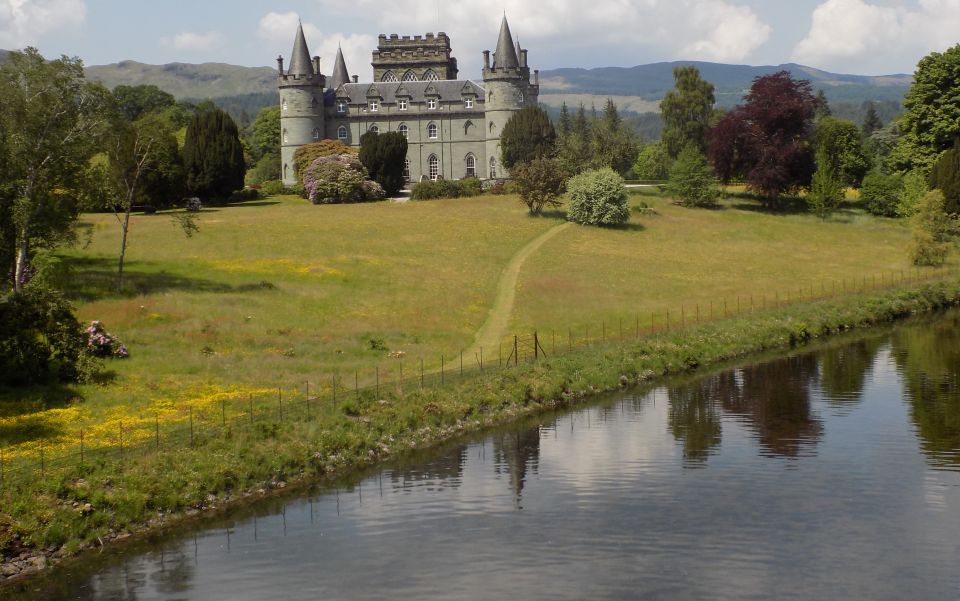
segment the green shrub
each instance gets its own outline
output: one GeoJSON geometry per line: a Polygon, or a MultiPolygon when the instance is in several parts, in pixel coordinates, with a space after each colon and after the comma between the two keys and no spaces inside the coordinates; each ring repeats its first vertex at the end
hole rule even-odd
{"type": "Polygon", "coordinates": [[[469,197],[481,195],[483,192],[482,187],[482,183],[477,177],[469,177],[459,181],[460,191],[460,197],[469,197]]]}
{"type": "Polygon", "coordinates": [[[659,180],[664,180],[669,177],[671,168],[671,160],[664,144],[660,142],[643,146],[638,155],[632,169],[637,179],[654,181],[659,180]]]}
{"type": "Polygon", "coordinates": [[[712,169],[707,162],[705,157],[696,146],[690,145],[683,149],[670,169],[667,190],[677,198],[682,205],[689,207],[708,207],[715,206],[720,195],[720,190],[712,169]]]}
{"type": "Polygon", "coordinates": [[[415,184],[411,190],[411,199],[416,200],[428,200],[444,198],[442,189],[439,181],[424,180],[415,184]]]}
{"type": "Polygon", "coordinates": [[[872,171],[863,180],[860,196],[862,202],[867,211],[875,215],[889,217],[897,217],[900,213],[901,199],[904,189],[904,180],[897,174],[886,174],[879,171],[872,171]]]}
{"type": "Polygon", "coordinates": [[[897,210],[897,214],[902,217],[907,217],[915,214],[920,201],[929,191],[929,187],[927,181],[927,177],[921,169],[915,169],[903,175],[903,187],[898,204],[897,210]]]}
{"type": "Polygon", "coordinates": [[[274,150],[266,153],[246,174],[245,181],[246,185],[254,185],[263,183],[272,180],[276,180],[281,178],[281,158],[278,150],[274,150]]]}
{"type": "Polygon", "coordinates": [[[281,180],[272,180],[263,183],[261,186],[260,191],[264,196],[275,196],[284,194],[288,191],[281,180]]]}
{"type": "Polygon", "coordinates": [[[231,203],[261,199],[260,191],[254,188],[243,188],[245,189],[234,191],[229,197],[227,201],[231,203]]]}
{"type": "Polygon", "coordinates": [[[567,187],[570,199],[567,217],[569,221],[589,225],[619,225],[627,222],[630,215],[627,196],[624,186],[624,180],[610,168],[587,171],[569,180],[567,187]]]}
{"type": "Polygon", "coordinates": [[[930,188],[939,190],[943,193],[946,212],[950,214],[960,213],[960,139],[958,139],[952,148],[944,152],[936,162],[930,175],[930,188]]]}
{"type": "Polygon", "coordinates": [[[528,162],[522,162],[515,165],[512,172],[515,182],[520,189],[520,199],[528,208],[531,215],[539,215],[545,206],[551,206],[558,207],[562,205],[559,199],[565,191],[567,177],[561,165],[559,160],[551,158],[538,158],[528,162]]]}
{"type": "Polygon", "coordinates": [[[913,219],[913,237],[910,252],[912,261],[915,265],[926,266],[938,266],[944,264],[949,250],[949,238],[951,230],[951,220],[945,210],[945,201],[942,192],[937,189],[926,194],[919,202],[916,213],[913,219]]]}
{"type": "Polygon", "coordinates": [[[817,151],[817,168],[812,179],[810,192],[806,198],[810,209],[821,218],[825,218],[837,209],[844,198],[845,188],[832,162],[828,157],[825,150],[822,148],[817,151]]]}
{"type": "Polygon", "coordinates": [[[411,196],[412,200],[427,200],[447,198],[455,198],[477,196],[483,192],[480,180],[476,178],[468,178],[461,180],[445,180],[441,179],[436,181],[426,180],[419,182],[412,187],[411,196]]]}

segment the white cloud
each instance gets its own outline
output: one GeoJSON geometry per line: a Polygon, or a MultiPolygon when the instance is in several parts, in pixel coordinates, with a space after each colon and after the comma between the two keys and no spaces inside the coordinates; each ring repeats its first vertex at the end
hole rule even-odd
{"type": "Polygon", "coordinates": [[[208,51],[222,46],[225,41],[224,34],[214,31],[200,33],[196,32],[181,32],[172,37],[165,37],[161,38],[161,45],[183,51],[196,52],[208,51]]]}
{"type": "Polygon", "coordinates": [[[609,64],[630,65],[644,62],[639,57],[653,49],[657,54],[676,58],[721,61],[743,61],[769,39],[772,30],[752,9],[733,0],[554,0],[547,5],[526,0],[506,0],[492,11],[488,2],[478,0],[441,3],[439,13],[436,0],[409,0],[405,2],[386,2],[382,0],[356,0],[346,3],[339,0],[316,0],[322,11],[364,20],[372,19],[383,33],[414,34],[442,30],[449,34],[464,75],[479,71],[482,50],[494,48],[500,24],[500,7],[506,10],[514,37],[531,50],[531,63],[537,67],[549,53],[606,50],[610,53],[609,64]]]}
{"type": "Polygon", "coordinates": [[[827,69],[845,68],[877,73],[911,70],[919,58],[932,51],[944,50],[957,42],[957,33],[960,29],[960,0],[920,0],[917,8],[882,6],[861,0],[827,0],[814,9],[810,33],[794,48],[792,60],[827,69]]]}
{"type": "Polygon", "coordinates": [[[0,0],[0,47],[17,49],[29,45],[37,45],[40,37],[47,33],[67,28],[74,28],[84,23],[86,16],[86,4],[84,0],[0,0]]]}
{"type": "MultiPolygon", "coordinates": [[[[308,46],[312,55],[321,56],[321,71],[328,76],[332,73],[338,47],[342,49],[350,75],[359,75],[361,80],[369,81],[373,72],[370,66],[372,51],[376,48],[377,40],[375,36],[370,34],[346,34],[338,32],[325,33],[312,23],[304,22],[303,27],[308,46]]],[[[271,12],[260,19],[257,32],[258,37],[274,44],[281,49],[281,53],[289,64],[290,54],[300,17],[294,12],[281,13],[271,12]]]]}

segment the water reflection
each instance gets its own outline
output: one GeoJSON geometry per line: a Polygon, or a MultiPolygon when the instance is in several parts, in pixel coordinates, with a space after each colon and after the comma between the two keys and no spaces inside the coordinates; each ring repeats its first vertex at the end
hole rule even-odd
{"type": "Polygon", "coordinates": [[[886,341],[882,338],[870,338],[845,344],[830,346],[818,353],[819,363],[819,384],[826,404],[832,408],[836,415],[848,415],[862,399],[862,391],[871,374],[877,354],[886,341]]]}
{"type": "Polygon", "coordinates": [[[493,439],[493,449],[496,474],[502,474],[506,473],[509,477],[510,489],[513,495],[515,506],[521,508],[522,493],[527,477],[528,469],[534,473],[538,470],[540,449],[541,431],[539,425],[537,427],[504,434],[493,439]]]}

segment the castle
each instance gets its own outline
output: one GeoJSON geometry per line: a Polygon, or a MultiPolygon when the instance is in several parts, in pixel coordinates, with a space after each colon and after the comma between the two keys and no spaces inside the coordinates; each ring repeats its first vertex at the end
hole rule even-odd
{"type": "Polygon", "coordinates": [[[408,181],[477,177],[490,180],[507,175],[500,164],[500,134],[508,119],[523,106],[538,104],[539,74],[535,69],[532,83],[526,50],[515,44],[504,16],[495,52],[483,51],[483,86],[472,81],[457,79],[457,60],[451,54],[450,38],[443,32],[421,36],[380,35],[377,49],[373,54],[374,84],[360,84],[356,75],[351,79],[341,51],[337,54],[334,70],[330,78],[320,73],[319,57],[310,57],[302,26],[298,28],[290,61],[285,71],[283,57],[278,57],[281,112],[281,154],[283,182],[289,186],[296,183],[293,155],[299,147],[323,139],[338,139],[352,146],[359,146],[362,134],[369,132],[401,132],[409,141],[404,173],[408,181]]]}

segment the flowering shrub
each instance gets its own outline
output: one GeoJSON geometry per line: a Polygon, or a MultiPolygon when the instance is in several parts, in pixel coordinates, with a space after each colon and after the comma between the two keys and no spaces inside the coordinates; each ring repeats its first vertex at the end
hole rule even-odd
{"type": "Polygon", "coordinates": [[[107,332],[100,321],[93,321],[85,331],[87,338],[87,348],[90,353],[97,357],[113,357],[122,359],[129,357],[129,353],[126,347],[113,335],[107,332]]]}
{"type": "Polygon", "coordinates": [[[304,171],[303,182],[305,195],[314,204],[328,204],[379,200],[386,197],[382,187],[368,179],[366,170],[355,154],[341,154],[340,155],[318,158],[304,171]]]}

